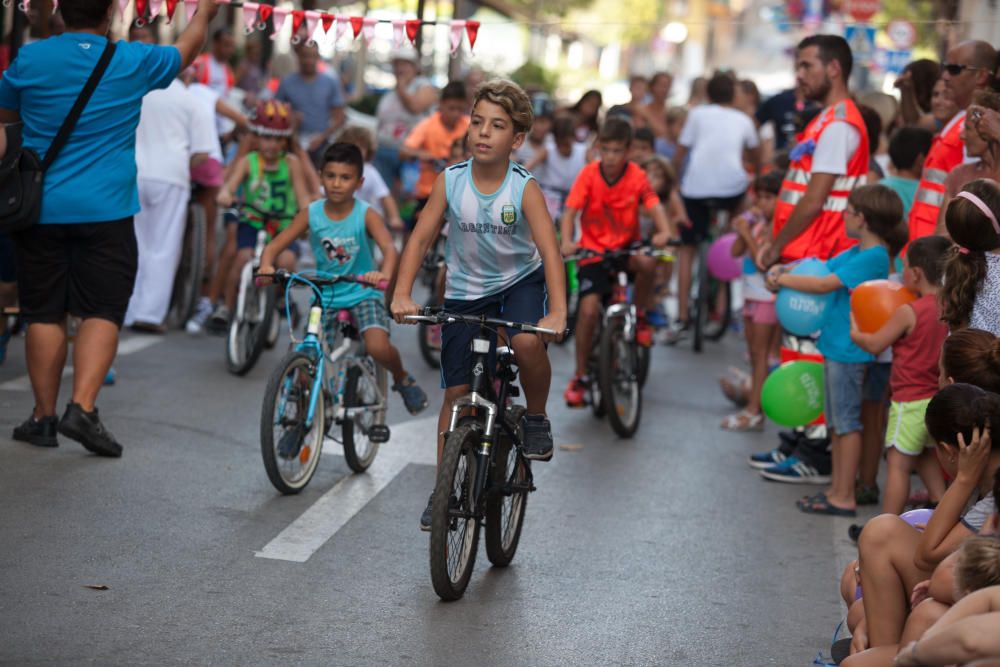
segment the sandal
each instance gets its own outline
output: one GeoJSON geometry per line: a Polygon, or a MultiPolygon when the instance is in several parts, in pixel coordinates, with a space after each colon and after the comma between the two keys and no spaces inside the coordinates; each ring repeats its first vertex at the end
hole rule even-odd
{"type": "Polygon", "coordinates": [[[752,414],[744,410],[728,416],[720,423],[720,427],[724,430],[735,432],[764,431],[764,418],[762,414],[752,414]]]}
{"type": "Polygon", "coordinates": [[[840,508],[835,506],[830,503],[825,493],[809,501],[797,503],[798,508],[803,512],[809,514],[819,514],[831,516],[852,517],[857,517],[856,510],[840,508]]]}

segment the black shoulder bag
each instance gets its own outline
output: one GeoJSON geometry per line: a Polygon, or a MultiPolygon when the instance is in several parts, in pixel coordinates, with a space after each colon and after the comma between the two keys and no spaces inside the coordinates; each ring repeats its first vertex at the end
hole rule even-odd
{"type": "Polygon", "coordinates": [[[7,148],[0,161],[0,233],[10,233],[24,230],[38,222],[41,210],[44,174],[54,161],[65,144],[109,64],[115,51],[115,44],[109,39],[100,59],[54,139],[43,161],[33,149],[23,147],[22,122],[5,126],[7,148]]]}

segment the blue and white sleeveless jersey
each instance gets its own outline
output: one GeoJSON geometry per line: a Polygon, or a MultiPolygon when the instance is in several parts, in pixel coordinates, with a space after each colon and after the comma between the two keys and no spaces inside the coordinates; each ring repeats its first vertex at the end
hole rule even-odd
{"type": "Polygon", "coordinates": [[[445,172],[447,206],[445,215],[448,232],[446,247],[447,278],[445,298],[459,300],[473,300],[499,293],[541,267],[541,259],[522,209],[522,198],[525,187],[534,177],[519,164],[510,160],[505,180],[496,192],[486,196],[477,190],[472,177],[472,159],[449,167],[445,172]]]}

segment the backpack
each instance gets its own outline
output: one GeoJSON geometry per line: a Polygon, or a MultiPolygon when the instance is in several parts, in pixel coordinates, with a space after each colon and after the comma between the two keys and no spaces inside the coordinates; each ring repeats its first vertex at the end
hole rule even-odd
{"type": "Polygon", "coordinates": [[[43,161],[33,149],[23,147],[23,122],[4,126],[8,146],[0,161],[0,233],[10,233],[24,230],[38,222],[41,210],[44,174],[54,161],[65,144],[91,96],[107,68],[115,51],[115,44],[109,39],[102,55],[53,141],[43,161]]]}

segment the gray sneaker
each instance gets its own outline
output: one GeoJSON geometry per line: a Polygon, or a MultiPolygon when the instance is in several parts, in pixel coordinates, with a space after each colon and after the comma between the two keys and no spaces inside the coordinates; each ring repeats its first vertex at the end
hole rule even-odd
{"type": "Polygon", "coordinates": [[[217,333],[224,333],[228,326],[231,316],[229,309],[224,305],[218,305],[207,320],[207,328],[210,332],[217,333]]]}
{"type": "Polygon", "coordinates": [[[192,316],[186,323],[185,328],[188,334],[193,335],[198,335],[203,333],[206,324],[213,313],[213,307],[211,302],[208,298],[202,297],[197,304],[195,311],[192,316]]]}
{"type": "Polygon", "coordinates": [[[531,460],[546,461],[551,460],[553,453],[553,441],[550,421],[543,415],[525,415],[522,421],[524,436],[524,457],[531,460]]]}
{"type": "Polygon", "coordinates": [[[689,332],[689,324],[675,319],[666,330],[664,337],[664,344],[671,346],[676,344],[687,337],[689,332]]]}
{"type": "Polygon", "coordinates": [[[413,415],[419,414],[428,406],[428,400],[426,394],[417,384],[412,375],[408,375],[402,383],[394,384],[391,388],[400,394],[408,411],[413,415]]]}

